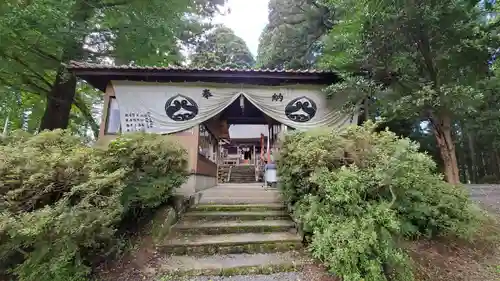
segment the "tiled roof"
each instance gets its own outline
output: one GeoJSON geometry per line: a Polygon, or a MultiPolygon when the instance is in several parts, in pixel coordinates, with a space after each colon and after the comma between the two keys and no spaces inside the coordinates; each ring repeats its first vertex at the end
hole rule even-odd
{"type": "Polygon", "coordinates": [[[224,73],[230,73],[234,72],[243,73],[278,73],[301,74],[332,74],[335,72],[321,70],[309,69],[247,69],[225,68],[204,68],[177,66],[163,66],[159,67],[155,66],[141,66],[119,65],[118,66],[106,64],[98,64],[83,62],[71,61],[68,67],[71,70],[129,70],[142,71],[165,72],[201,72],[224,73]]]}
{"type": "Polygon", "coordinates": [[[224,68],[196,68],[181,66],[142,66],[98,64],[72,61],[67,66],[69,70],[74,72],[76,76],[86,81],[98,89],[104,91],[111,81],[125,80],[130,81],[165,82],[197,82],[264,85],[275,86],[287,84],[305,84],[326,85],[334,83],[340,79],[337,73],[331,71],[315,70],[311,69],[305,70],[271,69],[246,69],[224,68]]]}

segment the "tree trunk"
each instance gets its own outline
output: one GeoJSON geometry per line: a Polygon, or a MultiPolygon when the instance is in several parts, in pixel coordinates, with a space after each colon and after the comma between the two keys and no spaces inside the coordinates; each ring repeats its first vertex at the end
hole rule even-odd
{"type": "Polygon", "coordinates": [[[495,174],[497,178],[497,180],[500,180],[500,154],[496,148],[494,151],[494,153],[495,157],[497,166],[496,167],[495,174]]]}
{"type": "Polygon", "coordinates": [[[467,132],[468,141],[470,162],[469,174],[472,183],[477,183],[478,179],[477,178],[477,162],[476,160],[477,158],[475,150],[475,145],[474,138],[471,132],[467,132]]]}
{"type": "Polygon", "coordinates": [[[68,72],[64,66],[61,66],[58,71],[55,82],[47,98],[47,105],[41,123],[40,130],[52,130],[60,128],[67,128],[72,104],[75,96],[76,78],[73,74],[68,72]]]}
{"type": "Polygon", "coordinates": [[[480,156],[479,160],[478,165],[480,165],[480,167],[478,166],[477,174],[478,176],[478,182],[483,179],[486,174],[485,156],[484,151],[479,152],[480,156]]]}
{"type": "MultiPolygon", "coordinates": [[[[61,64],[58,69],[55,81],[47,97],[47,103],[40,127],[40,130],[52,130],[60,128],[66,128],[68,127],[71,108],[74,101],[76,89],[76,84],[77,80],[75,75],[67,70],[65,66],[61,64]]],[[[89,0],[79,0],[74,5],[71,17],[74,30],[87,30],[87,21],[91,18],[94,13],[95,6],[91,4],[89,0]]],[[[86,34],[82,32],[80,36],[68,38],[62,49],[61,63],[67,63],[73,60],[82,60],[84,55],[83,49],[84,41],[86,34]]]]}
{"type": "Polygon", "coordinates": [[[454,184],[460,184],[458,165],[455,148],[452,137],[452,130],[451,117],[448,115],[443,115],[441,116],[431,118],[432,125],[437,144],[444,164],[444,172],[447,182],[454,184]]]}
{"type": "Polygon", "coordinates": [[[369,108],[368,110],[369,104],[369,97],[366,97],[363,102],[365,104],[363,105],[364,111],[364,122],[367,122],[369,119],[369,108]]]}

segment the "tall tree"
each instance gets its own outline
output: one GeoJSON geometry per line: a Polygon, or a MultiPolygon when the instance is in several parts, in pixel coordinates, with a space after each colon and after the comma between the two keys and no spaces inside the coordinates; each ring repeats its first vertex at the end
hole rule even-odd
{"type": "Polygon", "coordinates": [[[200,16],[211,16],[225,0],[196,0],[150,1],[145,6],[143,1],[133,0],[118,1],[108,0],[78,0],[60,1],[52,0],[30,1],[7,0],[0,3],[0,85],[44,97],[46,106],[39,129],[67,128],[72,105],[75,104],[85,118],[91,118],[90,110],[81,95],[75,91],[77,80],[75,76],[66,70],[65,65],[72,60],[99,62],[113,60],[120,63],[164,65],[180,61],[179,41],[192,37],[201,32],[200,16]],[[185,16],[193,13],[199,16],[185,16]]]}
{"type": "Polygon", "coordinates": [[[296,69],[312,67],[321,51],[321,39],[329,30],[333,25],[333,9],[318,0],[270,0],[269,5],[269,22],[264,29],[261,35],[259,45],[257,61],[257,66],[265,68],[291,68],[296,69]]]}
{"type": "Polygon", "coordinates": [[[374,87],[372,93],[388,115],[399,115],[427,121],[436,140],[444,166],[445,176],[450,183],[459,183],[459,173],[453,136],[455,121],[462,118],[464,114],[473,112],[482,98],[482,93],[476,89],[477,83],[488,75],[488,61],[491,48],[497,46],[497,38],[485,30],[481,23],[483,15],[477,7],[479,1],[461,0],[432,1],[428,0],[417,1],[413,0],[395,1],[384,0],[376,1],[330,0],[328,4],[332,7],[343,7],[340,22],[332,29],[324,48],[323,67],[340,69],[348,73],[364,70],[368,75],[364,78],[347,75],[344,83],[330,87],[333,93],[348,92],[355,98],[366,98],[367,91],[358,90],[374,86],[369,80],[382,81],[388,88],[374,87]]]}
{"type": "Polygon", "coordinates": [[[236,35],[232,29],[224,26],[218,26],[213,30],[202,40],[198,43],[190,57],[192,66],[199,67],[208,67],[206,68],[217,67],[244,68],[249,68],[254,66],[255,62],[254,58],[244,40],[236,35]]]}

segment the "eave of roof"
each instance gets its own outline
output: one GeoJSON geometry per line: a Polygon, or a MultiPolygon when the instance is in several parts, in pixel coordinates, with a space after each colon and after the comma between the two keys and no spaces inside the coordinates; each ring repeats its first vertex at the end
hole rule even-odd
{"type": "Polygon", "coordinates": [[[308,69],[310,70],[268,69],[244,69],[222,68],[193,68],[174,66],[163,67],[149,66],[131,66],[125,65],[117,66],[73,61],[66,67],[71,71],[81,78],[100,90],[104,91],[109,82],[113,80],[145,81],[158,82],[205,82],[222,83],[245,84],[268,85],[299,84],[320,84],[327,85],[341,80],[336,72],[308,69]]]}

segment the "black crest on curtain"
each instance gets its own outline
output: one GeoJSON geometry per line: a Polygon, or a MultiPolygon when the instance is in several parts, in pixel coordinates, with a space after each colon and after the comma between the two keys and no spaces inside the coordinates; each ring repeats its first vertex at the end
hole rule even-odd
{"type": "Polygon", "coordinates": [[[297,122],[307,122],[312,119],[315,115],[317,111],[317,107],[314,101],[307,97],[303,96],[294,99],[288,103],[285,109],[285,115],[291,120],[297,122]]]}
{"type": "Polygon", "coordinates": [[[198,106],[194,100],[188,97],[179,94],[167,100],[165,107],[166,115],[170,118],[175,121],[187,121],[193,119],[197,115],[199,110],[198,106]]]}

